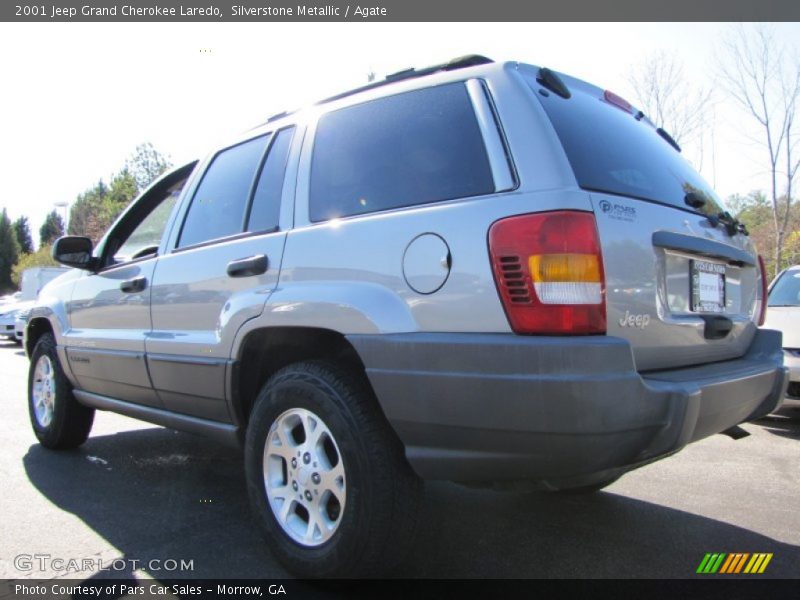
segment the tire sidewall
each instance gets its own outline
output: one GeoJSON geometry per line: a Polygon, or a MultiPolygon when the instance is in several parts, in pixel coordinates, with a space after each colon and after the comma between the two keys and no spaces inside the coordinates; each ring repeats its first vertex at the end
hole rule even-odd
{"type": "Polygon", "coordinates": [[[364,545],[358,542],[369,532],[370,524],[369,498],[372,494],[367,451],[360,442],[357,426],[345,402],[337,391],[321,378],[303,374],[302,380],[291,373],[277,376],[260,394],[249,424],[245,447],[245,456],[249,495],[256,514],[273,548],[284,563],[291,564],[294,572],[311,577],[335,576],[344,563],[356,564],[364,545]],[[305,547],[291,539],[284,531],[273,512],[266,495],[263,473],[263,453],[270,427],[280,415],[293,408],[307,409],[320,417],[332,433],[344,464],[346,485],[346,501],[340,524],[331,539],[316,547],[305,547]]]}
{"type": "Polygon", "coordinates": [[[56,349],[55,340],[51,334],[46,333],[38,340],[31,357],[28,379],[28,406],[31,425],[38,440],[45,446],[52,446],[56,445],[61,436],[61,430],[65,425],[68,402],[72,400],[71,395],[71,388],[63,372],[56,349]],[[53,415],[48,426],[43,427],[36,418],[33,399],[33,387],[34,375],[39,359],[43,356],[49,357],[54,372],[55,392],[53,415]]]}

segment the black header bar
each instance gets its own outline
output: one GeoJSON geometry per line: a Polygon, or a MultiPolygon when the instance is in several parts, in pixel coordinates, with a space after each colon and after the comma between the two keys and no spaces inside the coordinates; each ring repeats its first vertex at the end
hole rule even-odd
{"type": "Polygon", "coordinates": [[[800,21],[800,3],[795,0],[451,0],[366,0],[362,2],[347,0],[296,1],[276,0],[63,0],[3,0],[0,4],[0,21],[11,22],[127,22],[285,22],[289,21],[372,22],[428,22],[609,21],[800,21]]]}

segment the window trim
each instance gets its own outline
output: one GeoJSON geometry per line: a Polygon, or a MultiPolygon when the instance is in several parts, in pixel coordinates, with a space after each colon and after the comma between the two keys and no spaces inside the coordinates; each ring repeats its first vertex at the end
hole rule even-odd
{"type": "Polygon", "coordinates": [[[468,79],[465,83],[482,136],[493,176],[496,193],[514,190],[518,187],[518,179],[506,138],[501,126],[498,116],[485,80],[479,79],[468,79]]]}
{"type": "Polygon", "coordinates": [[[236,241],[252,237],[267,235],[280,232],[281,230],[279,226],[275,226],[274,228],[252,232],[246,231],[202,242],[181,247],[174,248],[171,252],[173,254],[193,250],[227,242],[236,241]]]}
{"type": "MultiPolygon", "coordinates": [[[[286,157],[281,188],[281,204],[283,200],[283,190],[286,180],[294,137],[296,133],[296,127],[292,124],[278,129],[267,134],[271,136],[260,162],[250,189],[242,227],[242,232],[248,232],[248,228],[257,189],[263,171],[269,158],[270,153],[277,140],[278,136],[285,131],[293,129],[295,130],[290,139],[286,157]]],[[[280,221],[281,205],[278,208],[278,224],[271,228],[262,231],[262,233],[271,233],[280,230],[280,221]]]]}

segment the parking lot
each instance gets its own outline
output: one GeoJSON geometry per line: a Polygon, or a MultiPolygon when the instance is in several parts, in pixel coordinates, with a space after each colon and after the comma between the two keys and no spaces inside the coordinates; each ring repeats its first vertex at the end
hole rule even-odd
{"type": "MultiPolygon", "coordinates": [[[[706,439],[667,459],[629,474],[603,492],[589,496],[536,493],[506,493],[470,489],[451,483],[428,483],[421,533],[414,552],[398,574],[409,577],[570,577],[692,577],[706,552],[775,553],[763,577],[798,577],[800,566],[800,412],[787,412],[744,426],[752,435],[736,442],[722,435],[706,439]]],[[[135,577],[270,578],[287,576],[265,548],[249,512],[240,453],[217,443],[106,413],[98,413],[91,439],[78,451],[50,452],[37,445],[29,426],[26,402],[27,360],[18,346],[0,341],[0,369],[3,417],[0,456],[2,535],[0,539],[0,578],[76,577],[76,573],[39,563],[25,568],[15,556],[47,555],[53,558],[99,561],[128,567],[103,575],[130,577],[137,565],[164,565],[167,560],[191,561],[191,570],[135,572],[135,577]]],[[[96,574],[89,568],[77,574],[83,579],[96,574]]]]}

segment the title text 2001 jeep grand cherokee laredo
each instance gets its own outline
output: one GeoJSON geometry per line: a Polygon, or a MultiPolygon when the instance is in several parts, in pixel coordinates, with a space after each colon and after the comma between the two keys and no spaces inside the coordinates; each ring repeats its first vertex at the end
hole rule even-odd
{"type": "Polygon", "coordinates": [[[422,478],[502,485],[530,482],[551,489],[598,489],[627,471],[775,409],[786,386],[779,333],[756,328],[764,309],[764,275],[745,229],[721,210],[714,192],[680,156],[676,143],[621,97],[547,69],[472,56],[420,71],[407,71],[294,114],[279,115],[207,157],[165,175],[126,210],[93,252],[89,239],[65,236],[53,248],[57,260],[78,268],[47,287],[30,317],[25,344],[30,356],[30,413],[37,438],[48,448],[69,448],[86,441],[97,408],[244,444],[247,480],[254,511],[276,555],[296,574],[318,576],[371,574],[396,562],[412,539],[422,478]]]}

